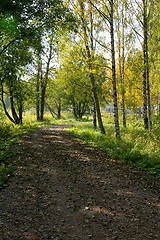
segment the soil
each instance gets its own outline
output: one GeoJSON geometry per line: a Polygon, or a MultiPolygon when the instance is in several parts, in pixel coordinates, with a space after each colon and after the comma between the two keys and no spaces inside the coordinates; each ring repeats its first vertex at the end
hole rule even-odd
{"type": "Polygon", "coordinates": [[[1,190],[1,201],[0,210],[1,216],[0,225],[1,229],[0,234],[0,239],[5,240],[16,240],[20,239],[31,240],[38,239],[87,240],[91,239],[96,240],[109,240],[116,239],[131,240],[160,239],[160,180],[144,171],[136,169],[108,156],[106,152],[97,149],[89,146],[83,143],[64,130],[65,125],[47,126],[30,132],[22,136],[19,142],[12,147],[12,151],[16,151],[17,155],[12,159],[16,165],[15,173],[8,181],[8,187],[1,190]]]}

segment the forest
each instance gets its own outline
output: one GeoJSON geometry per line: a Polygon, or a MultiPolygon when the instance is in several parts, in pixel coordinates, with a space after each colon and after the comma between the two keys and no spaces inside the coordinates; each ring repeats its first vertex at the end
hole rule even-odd
{"type": "Polygon", "coordinates": [[[32,129],[42,126],[67,122],[84,122],[66,129],[89,144],[108,152],[112,156],[144,169],[153,174],[160,175],[160,26],[160,4],[159,0],[65,0],[6,0],[0,2],[0,139],[0,168],[1,180],[12,171],[12,164],[10,160],[13,153],[9,153],[9,149],[19,136],[32,129]]]}

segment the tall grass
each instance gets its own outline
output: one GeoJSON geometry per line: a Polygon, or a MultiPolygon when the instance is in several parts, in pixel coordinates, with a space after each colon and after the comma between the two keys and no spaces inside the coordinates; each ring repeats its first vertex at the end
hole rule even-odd
{"type": "Polygon", "coordinates": [[[160,175],[160,123],[157,118],[154,123],[153,129],[149,131],[144,130],[143,123],[141,119],[137,119],[132,116],[128,116],[127,121],[128,123],[125,129],[120,121],[121,131],[121,139],[116,141],[114,130],[114,125],[113,116],[107,114],[103,114],[104,127],[106,131],[106,135],[100,134],[99,130],[94,130],[91,123],[84,123],[80,125],[72,126],[66,130],[83,140],[90,145],[95,146],[103,150],[107,151],[108,155],[112,156],[112,157],[120,159],[133,165],[137,167],[143,168],[151,173],[160,175]]]}

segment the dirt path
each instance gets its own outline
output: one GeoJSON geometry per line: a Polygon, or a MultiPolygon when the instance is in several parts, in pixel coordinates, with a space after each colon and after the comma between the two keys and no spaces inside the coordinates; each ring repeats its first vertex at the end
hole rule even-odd
{"type": "Polygon", "coordinates": [[[106,153],[88,146],[82,143],[72,136],[63,131],[64,125],[59,126],[50,126],[38,129],[24,135],[14,148],[18,153],[14,160],[18,163],[14,176],[9,179],[9,186],[1,191],[1,200],[0,211],[1,215],[0,226],[1,227],[0,238],[4,240],[10,239],[14,240],[23,239],[29,240],[40,239],[87,240],[91,239],[96,240],[109,240],[116,239],[131,240],[160,239],[160,196],[158,191],[160,184],[159,180],[155,181],[151,176],[146,174],[142,171],[136,170],[118,161],[113,160],[107,157],[106,153]],[[148,188],[147,180],[153,187],[148,188]]]}

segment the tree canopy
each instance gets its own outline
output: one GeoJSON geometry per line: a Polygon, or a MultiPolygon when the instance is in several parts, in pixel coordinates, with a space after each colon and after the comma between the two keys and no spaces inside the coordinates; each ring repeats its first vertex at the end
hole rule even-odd
{"type": "Polygon", "coordinates": [[[22,123],[22,116],[26,106],[36,108],[37,118],[43,120],[45,106],[56,117],[60,118],[62,109],[73,109],[74,117],[80,120],[86,111],[93,112],[94,128],[97,120],[101,133],[105,133],[101,112],[111,103],[113,103],[113,108],[116,138],[120,137],[119,115],[123,115],[123,127],[127,126],[126,114],[129,109],[133,114],[138,112],[143,113],[144,127],[151,130],[154,115],[159,113],[160,106],[159,59],[159,39],[160,35],[159,26],[159,14],[160,4],[158,0],[144,0],[132,1],[128,0],[118,1],[109,1],[79,0],[75,1],[51,0],[8,0],[0,2],[0,76],[1,106],[4,112],[13,123],[22,123]]]}

